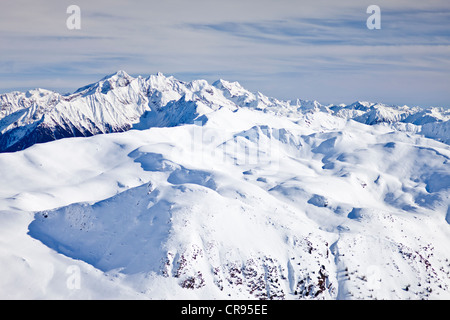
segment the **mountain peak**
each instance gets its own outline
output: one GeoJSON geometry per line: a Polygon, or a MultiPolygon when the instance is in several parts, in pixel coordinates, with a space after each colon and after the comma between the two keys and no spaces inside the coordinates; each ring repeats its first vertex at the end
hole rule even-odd
{"type": "Polygon", "coordinates": [[[230,97],[251,96],[253,97],[254,95],[243,87],[240,83],[236,81],[232,82],[226,80],[220,79],[216,81],[212,84],[212,85],[218,89],[223,91],[227,93],[226,95],[230,97]]]}
{"type": "Polygon", "coordinates": [[[123,70],[118,70],[118,71],[112,74],[108,75],[101,79],[101,80],[105,80],[113,78],[133,78],[123,70]]]}
{"type": "Polygon", "coordinates": [[[116,87],[123,87],[129,84],[134,78],[121,69],[116,72],[108,75],[102,78],[98,81],[85,86],[81,87],[74,92],[74,94],[85,93],[90,93],[94,92],[100,88],[101,92],[104,93],[116,87]]]}
{"type": "Polygon", "coordinates": [[[230,90],[233,88],[244,89],[240,83],[236,81],[233,82],[222,79],[219,79],[213,83],[213,86],[222,89],[224,88],[230,90]]]}

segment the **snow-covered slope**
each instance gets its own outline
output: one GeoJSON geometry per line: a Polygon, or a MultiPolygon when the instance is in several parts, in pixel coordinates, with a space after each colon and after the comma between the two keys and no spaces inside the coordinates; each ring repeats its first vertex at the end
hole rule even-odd
{"type": "Polygon", "coordinates": [[[284,102],[245,90],[240,84],[220,80],[211,85],[201,80],[185,83],[160,74],[146,78],[133,78],[120,72],[67,96],[60,96],[47,91],[37,91],[28,95],[12,94],[3,97],[10,107],[3,107],[3,123],[17,112],[17,123],[33,122],[32,110],[41,110],[41,123],[62,115],[81,121],[66,121],[68,127],[97,121],[95,128],[123,128],[122,132],[74,138],[35,144],[21,151],[0,154],[0,298],[55,298],[198,299],[450,299],[450,255],[448,250],[450,235],[450,174],[448,136],[448,114],[445,110],[398,107],[362,102],[347,106],[324,106],[315,101],[284,102]]]}

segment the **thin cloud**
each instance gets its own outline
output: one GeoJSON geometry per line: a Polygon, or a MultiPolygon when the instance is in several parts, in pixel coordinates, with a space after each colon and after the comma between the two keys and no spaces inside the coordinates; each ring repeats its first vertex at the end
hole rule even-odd
{"type": "Polygon", "coordinates": [[[334,102],[373,98],[390,103],[395,100],[405,104],[444,105],[450,101],[450,94],[442,83],[450,83],[450,31],[447,26],[450,18],[450,3],[440,0],[425,2],[416,0],[378,1],[382,11],[382,30],[366,29],[366,7],[372,3],[356,0],[343,0],[338,3],[322,0],[312,2],[293,0],[205,1],[201,0],[185,1],[170,0],[162,2],[132,0],[124,2],[78,0],[82,17],[81,30],[67,30],[66,25],[68,1],[28,1],[18,0],[2,3],[0,13],[0,39],[2,46],[0,53],[0,91],[6,92],[12,87],[25,90],[39,86],[68,92],[122,68],[133,75],[161,72],[178,76],[187,81],[197,78],[203,78],[212,81],[222,78],[239,81],[251,90],[258,90],[281,99],[305,98],[334,102]]]}

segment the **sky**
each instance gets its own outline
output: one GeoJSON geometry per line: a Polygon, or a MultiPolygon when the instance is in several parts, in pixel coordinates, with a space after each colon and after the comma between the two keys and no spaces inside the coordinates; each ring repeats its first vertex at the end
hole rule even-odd
{"type": "Polygon", "coordinates": [[[450,0],[342,0],[338,1],[268,0],[166,0],[162,1],[136,0],[121,1],[115,0],[0,0],[0,94],[15,90],[24,91],[39,87],[64,93],[73,92],[78,88],[101,79],[106,75],[122,70],[133,76],[146,76],[160,72],[184,81],[204,78],[211,83],[219,79],[237,81],[249,90],[284,100],[302,99],[319,101],[324,104],[349,104],[359,100],[399,105],[450,107],[450,0]],[[371,4],[380,7],[381,28],[369,30],[366,23],[371,14],[366,11],[371,4]],[[71,4],[80,7],[80,29],[69,29],[66,22],[73,14],[66,11],[71,4]]]}

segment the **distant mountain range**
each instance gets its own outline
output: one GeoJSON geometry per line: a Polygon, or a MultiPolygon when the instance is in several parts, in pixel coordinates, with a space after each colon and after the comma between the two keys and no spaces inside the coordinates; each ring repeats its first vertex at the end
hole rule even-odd
{"type": "Polygon", "coordinates": [[[92,84],[83,87],[70,94],[64,95],[44,89],[37,89],[24,92],[13,92],[0,95],[0,152],[12,152],[25,149],[35,144],[71,137],[80,137],[154,127],[167,127],[190,123],[195,119],[206,121],[209,112],[223,108],[227,108],[234,111],[240,108],[248,108],[295,118],[315,112],[321,112],[371,125],[382,123],[389,125],[397,130],[418,133],[430,138],[450,144],[450,110],[441,108],[429,108],[390,106],[382,104],[359,101],[349,105],[323,105],[316,101],[283,101],[268,97],[259,92],[253,93],[245,89],[237,82],[219,80],[211,84],[204,80],[196,80],[189,82],[180,81],[172,77],[167,77],[160,73],[146,77],[132,77],[123,71],[119,71],[92,84]]]}

